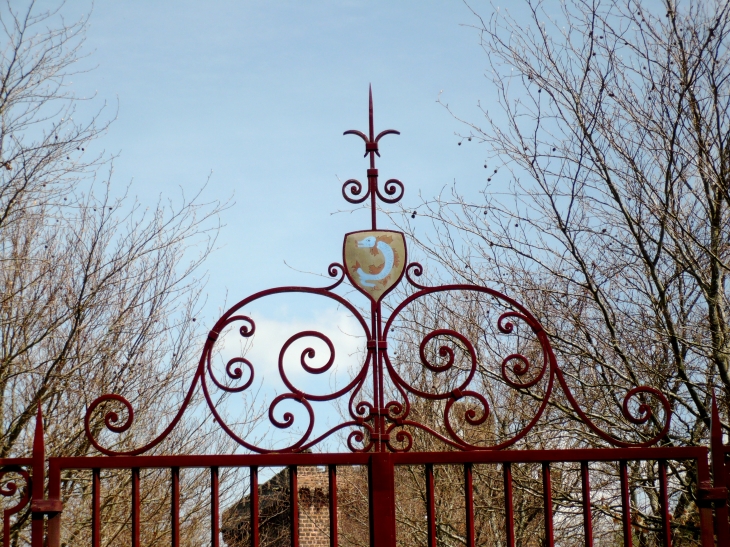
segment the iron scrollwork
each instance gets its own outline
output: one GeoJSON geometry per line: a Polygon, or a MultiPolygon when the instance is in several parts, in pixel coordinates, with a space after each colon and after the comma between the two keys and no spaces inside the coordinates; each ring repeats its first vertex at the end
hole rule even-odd
{"type": "Polygon", "coordinates": [[[344,435],[344,442],[351,451],[409,451],[415,446],[414,433],[429,436],[457,450],[504,449],[522,440],[544,414],[557,381],[578,418],[598,436],[614,446],[651,446],[665,437],[670,427],[671,411],[669,401],[659,390],[642,385],[627,391],[621,409],[623,417],[633,426],[655,425],[656,433],[638,442],[624,441],[598,427],[576,401],[557,362],[547,334],[535,317],[523,305],[491,288],[463,283],[430,287],[418,281],[425,269],[417,262],[406,263],[403,233],[376,230],[376,200],[389,204],[398,202],[404,194],[404,185],[397,179],[390,179],[379,189],[375,157],[379,155],[379,140],[387,134],[400,134],[393,129],[373,134],[372,93],[370,101],[369,135],[353,130],[344,133],[360,136],[365,143],[365,156],[371,155],[367,187],[355,179],[348,179],[341,188],[344,199],[354,205],[370,200],[372,230],[347,234],[360,237],[350,242],[358,257],[382,256],[382,265],[375,261],[368,266],[349,255],[345,244],[342,263],[334,261],[326,270],[334,282],[324,287],[281,287],[262,291],[242,300],[221,316],[208,334],[195,374],[177,413],[161,433],[144,446],[129,450],[115,450],[104,446],[92,432],[91,424],[96,413],[103,411],[103,427],[113,434],[122,434],[134,424],[134,407],[120,394],[105,394],[91,403],[85,417],[87,438],[101,452],[108,455],[136,455],[150,450],[168,436],[190,404],[199,383],[214,419],[232,440],[251,452],[302,452],[337,434],[344,435]],[[251,390],[260,368],[244,354],[226,360],[221,377],[217,377],[212,362],[222,332],[236,328],[242,340],[252,340],[258,329],[247,307],[271,295],[307,294],[326,298],[353,316],[368,344],[360,362],[344,386],[327,393],[312,393],[302,388],[286,373],[284,363],[294,344],[306,340],[316,341],[327,350],[323,364],[312,363],[318,352],[310,345],[299,353],[298,365],[305,375],[317,376],[334,369],[338,357],[334,343],[325,333],[305,329],[290,336],[278,350],[277,372],[285,390],[274,397],[265,413],[272,428],[293,433],[298,419],[305,420],[294,439],[285,446],[276,449],[260,445],[237,434],[217,408],[212,389],[237,395],[251,390]],[[496,303],[500,314],[492,325],[495,336],[513,337],[519,332],[531,355],[515,350],[498,356],[490,376],[484,372],[490,365],[470,336],[447,326],[420,334],[417,356],[421,374],[451,378],[444,389],[434,385],[430,390],[406,376],[390,350],[391,335],[407,307],[431,296],[469,293],[496,303]],[[488,396],[484,378],[500,382],[511,393],[532,399],[531,415],[527,415],[503,438],[477,438],[467,432],[487,428],[496,409],[488,396]],[[346,410],[341,421],[315,435],[316,404],[343,400],[346,410]],[[412,292],[393,308],[387,320],[383,320],[381,299],[404,275],[412,292]],[[347,278],[355,288],[370,298],[370,317],[367,321],[359,309],[335,291],[347,278]],[[439,427],[418,418],[414,400],[436,404],[441,414],[439,427]],[[299,405],[299,415],[285,409],[287,404],[299,405]]]}
{"type": "Polygon", "coordinates": [[[0,494],[4,497],[14,497],[18,492],[18,486],[14,480],[5,482],[6,475],[19,475],[25,484],[21,488],[19,498],[15,505],[7,507],[3,510],[3,524],[4,544],[9,545],[11,528],[10,523],[10,517],[24,509],[30,503],[32,486],[30,475],[26,469],[17,465],[8,465],[0,468],[0,494]]]}

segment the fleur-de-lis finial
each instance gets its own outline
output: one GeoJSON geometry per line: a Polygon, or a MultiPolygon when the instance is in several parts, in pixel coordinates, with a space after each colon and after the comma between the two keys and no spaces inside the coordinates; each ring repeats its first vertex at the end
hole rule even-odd
{"type": "Polygon", "coordinates": [[[386,203],[395,203],[403,196],[403,184],[395,178],[387,181],[384,190],[389,197],[400,191],[394,198],[388,198],[382,195],[378,189],[377,183],[378,171],[375,165],[375,155],[380,156],[378,144],[379,140],[386,135],[391,134],[400,135],[399,131],[392,129],[384,130],[375,137],[374,126],[372,91],[372,85],[369,85],[369,136],[358,130],[347,130],[342,134],[346,135],[351,134],[361,137],[365,143],[365,152],[364,157],[370,154],[370,166],[367,172],[368,186],[366,193],[362,197],[358,196],[362,190],[362,184],[355,179],[350,179],[344,183],[342,192],[345,199],[351,203],[362,203],[370,196],[371,204],[372,230],[376,230],[376,196],[386,203]]]}

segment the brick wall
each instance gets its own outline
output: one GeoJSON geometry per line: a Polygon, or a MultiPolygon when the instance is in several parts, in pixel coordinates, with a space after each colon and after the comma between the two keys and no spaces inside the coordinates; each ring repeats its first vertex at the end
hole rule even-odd
{"type": "MultiPolygon", "coordinates": [[[[327,468],[306,466],[297,468],[299,535],[299,547],[329,547],[329,485],[327,468]]],[[[284,469],[259,487],[259,521],[260,547],[287,547],[291,546],[290,527],[289,477],[288,469],[284,469]]],[[[340,547],[354,547],[368,544],[363,537],[363,510],[367,513],[366,507],[367,501],[361,494],[368,488],[365,470],[356,471],[348,467],[337,467],[338,498],[338,533],[340,547]],[[351,495],[356,489],[360,494],[351,495]]],[[[222,512],[221,527],[224,543],[229,547],[250,547],[250,498],[246,496],[222,512]]]]}
{"type": "Polygon", "coordinates": [[[299,497],[299,541],[301,547],[329,547],[329,506],[328,473],[326,468],[308,467],[300,467],[297,473],[299,497]]]}

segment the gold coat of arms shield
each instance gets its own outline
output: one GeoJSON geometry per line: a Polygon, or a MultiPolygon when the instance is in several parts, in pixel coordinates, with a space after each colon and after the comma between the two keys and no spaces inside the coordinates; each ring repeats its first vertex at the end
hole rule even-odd
{"type": "Polygon", "coordinates": [[[375,302],[377,302],[398,284],[403,274],[406,262],[406,248],[404,234],[400,232],[381,230],[369,230],[349,233],[345,236],[343,253],[346,273],[352,284],[359,290],[375,302]]]}

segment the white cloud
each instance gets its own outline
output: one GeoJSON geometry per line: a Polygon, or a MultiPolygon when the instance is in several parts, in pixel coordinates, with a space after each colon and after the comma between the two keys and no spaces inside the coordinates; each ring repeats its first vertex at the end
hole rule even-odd
{"type": "Polygon", "coordinates": [[[275,319],[262,315],[251,314],[256,326],[254,337],[243,339],[238,335],[237,323],[220,338],[218,344],[223,361],[243,355],[253,364],[256,382],[260,381],[267,391],[272,388],[278,392],[284,391],[278,368],[279,353],[288,339],[298,333],[306,331],[317,331],[329,338],[335,349],[335,361],[329,370],[321,374],[312,374],[304,370],[300,363],[301,354],[307,347],[315,350],[314,358],[304,358],[309,367],[321,368],[331,355],[324,341],[312,336],[300,338],[291,344],[284,355],[284,370],[290,381],[298,388],[311,393],[322,394],[330,392],[336,387],[342,387],[362,365],[364,356],[365,336],[358,322],[351,314],[341,310],[327,309],[307,320],[301,318],[275,319]]]}

